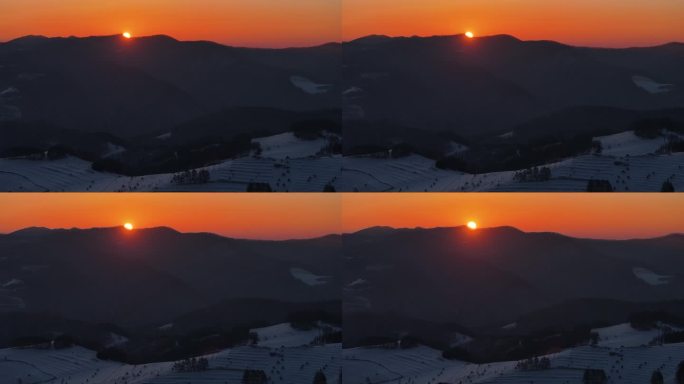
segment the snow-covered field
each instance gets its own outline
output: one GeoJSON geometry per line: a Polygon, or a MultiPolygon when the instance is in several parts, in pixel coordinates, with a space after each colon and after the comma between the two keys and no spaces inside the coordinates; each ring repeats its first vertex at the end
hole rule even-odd
{"type": "Polygon", "coordinates": [[[521,384],[538,383],[581,384],[585,369],[603,369],[610,384],[648,383],[654,370],[658,369],[663,373],[666,383],[673,382],[677,366],[684,358],[684,343],[649,346],[636,345],[626,346],[649,338],[653,335],[646,330],[646,335],[636,335],[637,332],[622,325],[602,329],[600,333],[609,338],[606,346],[580,346],[547,356],[550,360],[550,369],[523,371],[515,369],[516,361],[484,364],[475,364],[443,359],[440,352],[427,347],[404,349],[356,348],[343,350],[343,375],[345,384],[367,384],[390,383],[404,384],[453,383],[517,383],[521,384]]]}
{"type": "MultiPolygon", "coordinates": [[[[311,344],[314,339],[322,333],[322,328],[313,328],[309,330],[301,330],[295,329],[288,323],[283,323],[263,328],[253,329],[250,331],[257,333],[259,346],[275,348],[280,347],[297,347],[311,344]]],[[[341,331],[338,327],[325,324],[319,324],[320,327],[326,327],[333,331],[341,331]]]]}
{"type": "Polygon", "coordinates": [[[636,75],[632,77],[632,80],[636,86],[651,94],[665,93],[670,91],[674,89],[674,84],[667,84],[659,83],[647,77],[643,76],[638,76],[636,75]]]}
{"type": "Polygon", "coordinates": [[[618,156],[640,156],[654,153],[668,141],[663,137],[659,137],[651,139],[647,139],[639,137],[632,131],[626,131],[621,133],[606,136],[596,137],[593,139],[601,142],[602,148],[601,155],[618,156]]]}
{"type": "Polygon", "coordinates": [[[290,273],[295,279],[299,280],[305,284],[311,286],[323,285],[327,283],[331,276],[316,275],[306,270],[299,268],[290,268],[290,273]]]}
{"type": "Polygon", "coordinates": [[[678,192],[684,189],[684,153],[662,154],[654,154],[665,143],[664,139],[642,139],[630,132],[596,138],[602,142],[603,150],[602,154],[586,154],[547,165],[551,170],[551,179],[547,181],[533,182],[522,182],[514,179],[515,171],[495,172],[476,175],[456,171],[437,169],[433,160],[417,155],[391,159],[364,157],[344,157],[341,176],[335,184],[337,191],[412,191],[416,192],[479,191],[585,191],[589,180],[608,180],[616,191],[660,191],[665,181],[670,181],[678,192]]]}
{"type": "Polygon", "coordinates": [[[633,274],[638,278],[646,283],[650,285],[664,285],[669,283],[675,277],[668,275],[660,275],[652,271],[645,268],[639,267],[633,267],[633,274]]]}
{"type": "Polygon", "coordinates": [[[273,191],[303,191],[320,192],[339,176],[342,162],[341,157],[326,157],[287,159],[280,160],[265,158],[247,157],[229,160],[203,168],[210,171],[211,182],[204,184],[178,185],[171,182],[173,174],[161,174],[131,177],[95,171],[91,169],[91,163],[74,157],[68,157],[63,159],[50,161],[40,161],[21,159],[0,159],[0,191],[188,191],[245,191],[249,182],[268,183],[273,191]]]}
{"type": "MultiPolygon", "coordinates": [[[[301,140],[288,133],[257,139],[263,149],[261,155],[228,160],[203,168],[209,170],[211,182],[203,184],[178,185],[171,182],[173,174],[161,174],[133,177],[93,171],[89,162],[73,157],[50,161],[42,161],[23,159],[0,159],[0,191],[245,191],[249,183],[268,183],[272,190],[283,192],[320,192],[329,184],[334,186],[336,191],[415,191],[585,191],[590,179],[608,180],[616,191],[660,191],[664,181],[670,181],[678,192],[684,189],[684,153],[656,154],[656,150],[665,143],[664,139],[642,139],[630,131],[596,138],[603,146],[602,154],[586,154],[547,165],[551,170],[551,179],[543,182],[521,182],[514,179],[515,171],[495,172],[477,175],[436,168],[433,160],[417,155],[395,158],[315,156],[326,145],[327,139],[301,140]]],[[[453,148],[459,152],[465,147],[453,148]]]]}
{"type": "Polygon", "coordinates": [[[261,157],[282,160],[288,158],[303,158],[311,156],[315,156],[318,152],[326,146],[328,142],[325,138],[320,138],[313,140],[302,140],[298,138],[291,132],[286,132],[282,134],[251,140],[259,143],[262,150],[261,157]]]}
{"type": "Polygon", "coordinates": [[[173,372],[173,362],[164,362],[139,365],[131,365],[97,359],[95,352],[79,347],[58,350],[44,349],[0,349],[0,384],[27,384],[48,382],[78,384],[92,383],[123,384],[143,383],[166,384],[203,383],[240,384],[245,369],[263,370],[269,378],[269,383],[311,383],[317,371],[322,370],[326,376],[328,383],[339,383],[341,368],[341,344],[330,344],[321,346],[295,345],[294,340],[302,341],[309,340],[312,334],[288,329],[285,324],[256,330],[263,337],[269,336],[271,341],[280,340],[281,344],[265,342],[264,345],[236,347],[205,356],[209,363],[209,369],[202,372],[173,372]]]}

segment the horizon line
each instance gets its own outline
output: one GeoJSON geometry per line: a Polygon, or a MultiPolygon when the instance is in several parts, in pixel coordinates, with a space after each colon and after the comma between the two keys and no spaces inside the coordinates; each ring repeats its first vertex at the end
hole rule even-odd
{"type": "MultiPolygon", "coordinates": [[[[671,232],[653,236],[641,237],[626,237],[622,238],[610,237],[593,237],[573,235],[561,232],[549,231],[527,231],[511,225],[506,225],[487,227],[479,227],[473,231],[465,225],[421,227],[423,226],[407,227],[396,227],[385,225],[374,225],[356,230],[333,232],[325,234],[308,237],[276,238],[236,237],[209,231],[190,231],[184,232],[176,229],[170,226],[160,226],[133,228],[132,232],[143,230],[168,229],[181,234],[209,234],[228,239],[237,240],[266,241],[287,241],[310,240],[320,239],[331,236],[339,236],[352,235],[376,228],[383,228],[396,231],[403,230],[418,230],[461,229],[475,232],[487,230],[503,229],[507,228],[515,230],[525,234],[554,234],[570,238],[582,240],[597,240],[620,241],[642,240],[657,239],[673,236],[684,236],[684,232],[671,232]]],[[[71,231],[76,230],[81,231],[111,229],[124,229],[122,224],[113,226],[97,227],[61,227],[57,228],[53,227],[31,226],[21,228],[8,232],[0,232],[0,235],[9,236],[25,230],[34,229],[41,229],[49,231],[71,231]]]]}
{"type": "MultiPolygon", "coordinates": [[[[424,39],[444,37],[465,37],[465,32],[460,33],[424,35],[419,34],[407,35],[391,35],[379,33],[374,33],[363,35],[346,40],[344,39],[327,41],[318,43],[302,45],[252,46],[226,43],[215,40],[195,39],[183,40],[167,34],[161,33],[146,35],[132,36],[130,40],[158,37],[167,37],[178,42],[191,43],[208,42],[227,47],[237,48],[258,49],[268,50],[289,49],[314,48],[332,44],[348,44],[369,37],[385,37],[391,39],[404,39],[417,38],[424,39]]],[[[684,44],[684,41],[665,41],[661,43],[654,43],[642,45],[606,45],[600,44],[594,45],[565,43],[559,40],[547,39],[522,39],[512,34],[502,33],[482,35],[476,35],[472,40],[506,36],[517,40],[521,42],[551,42],[571,47],[580,48],[609,49],[620,49],[651,48],[664,46],[672,44],[684,44]]],[[[37,37],[49,39],[79,39],[115,37],[122,37],[122,33],[113,33],[115,34],[93,35],[85,35],[51,36],[39,34],[29,34],[16,37],[8,40],[0,41],[0,44],[6,44],[23,38],[32,37],[37,37]]]]}

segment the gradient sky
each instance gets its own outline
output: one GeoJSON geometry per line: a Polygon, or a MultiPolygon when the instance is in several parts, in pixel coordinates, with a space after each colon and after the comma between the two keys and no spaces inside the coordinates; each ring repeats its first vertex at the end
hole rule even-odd
{"type": "Polygon", "coordinates": [[[611,193],[605,194],[583,193],[406,193],[358,194],[345,194],[342,198],[342,227],[344,232],[351,232],[372,226],[418,227],[460,226],[473,219],[482,227],[513,226],[528,232],[551,231],[577,237],[620,239],[656,237],[672,233],[684,233],[684,194],[665,194],[611,193]]]}
{"type": "Polygon", "coordinates": [[[459,34],[471,29],[476,35],[509,34],[525,40],[553,40],[575,45],[617,47],[655,45],[673,41],[684,42],[684,1],[678,0],[461,0],[344,0],[342,25],[344,41],[371,34],[382,34],[394,36],[459,34]]]}
{"type": "Polygon", "coordinates": [[[341,32],[341,0],[0,0],[0,42],[26,35],[69,36],[109,35],[130,31],[134,36],[166,34],[181,40],[211,40],[230,45],[264,47],[308,46],[333,41],[339,41],[341,32]]]}
{"type": "Polygon", "coordinates": [[[207,231],[238,238],[281,239],[314,237],[332,233],[351,232],[373,226],[414,227],[459,226],[470,220],[478,221],[480,227],[513,226],[526,231],[552,231],[578,237],[607,238],[619,239],[653,237],[673,233],[684,233],[684,194],[659,194],[615,193],[611,194],[567,193],[364,193],[329,194],[313,193],[250,194],[236,193],[192,193],[186,194],[164,193],[0,193],[0,234],[31,226],[41,226],[53,228],[84,228],[117,226],[129,221],[139,227],[169,226],[184,232],[207,231]]]}
{"type": "Polygon", "coordinates": [[[172,227],[182,232],[211,232],[235,238],[280,239],[307,238],[340,232],[340,195],[328,193],[310,194],[287,193],[283,194],[211,193],[190,193],[184,194],[166,193],[4,193],[0,195],[0,233],[8,233],[25,227],[38,226],[53,228],[85,228],[118,226],[130,221],[138,228],[162,226],[172,227]]]}

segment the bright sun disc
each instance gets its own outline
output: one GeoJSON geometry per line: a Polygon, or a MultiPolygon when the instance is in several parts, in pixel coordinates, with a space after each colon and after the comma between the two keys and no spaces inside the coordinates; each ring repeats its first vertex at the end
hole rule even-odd
{"type": "Polygon", "coordinates": [[[470,31],[466,31],[468,32],[465,32],[465,36],[468,38],[472,38],[471,39],[474,37],[474,33],[470,31]]]}
{"type": "Polygon", "coordinates": [[[132,37],[131,33],[127,32],[123,32],[122,35],[124,38],[129,39],[132,37]]]}
{"type": "Polygon", "coordinates": [[[477,223],[474,221],[471,221],[467,222],[467,227],[472,230],[478,229],[477,228],[477,223]]]}
{"type": "Polygon", "coordinates": [[[133,229],[133,224],[129,222],[128,222],[123,225],[123,226],[126,230],[130,230],[129,231],[133,229]]]}

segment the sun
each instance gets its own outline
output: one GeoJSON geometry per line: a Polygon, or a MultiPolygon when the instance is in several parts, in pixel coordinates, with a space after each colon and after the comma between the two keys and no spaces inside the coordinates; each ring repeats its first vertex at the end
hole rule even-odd
{"type": "Polygon", "coordinates": [[[468,221],[467,224],[466,224],[469,229],[473,230],[477,229],[478,226],[476,222],[474,221],[468,221]]]}
{"type": "Polygon", "coordinates": [[[126,230],[130,231],[133,230],[134,227],[132,223],[128,222],[126,222],[123,226],[126,230]]]}
{"type": "Polygon", "coordinates": [[[122,36],[127,39],[130,39],[132,36],[130,32],[126,31],[122,33],[122,36]]]}
{"type": "Polygon", "coordinates": [[[474,38],[474,33],[471,31],[466,31],[465,34],[466,37],[470,39],[474,38]]]}

